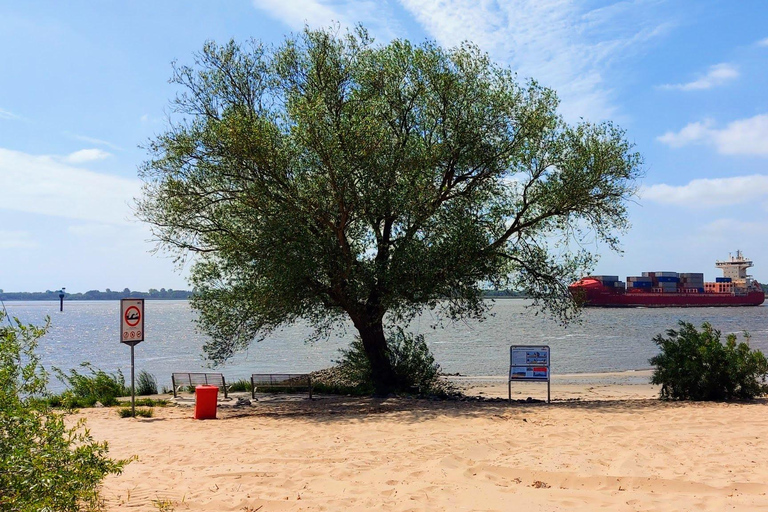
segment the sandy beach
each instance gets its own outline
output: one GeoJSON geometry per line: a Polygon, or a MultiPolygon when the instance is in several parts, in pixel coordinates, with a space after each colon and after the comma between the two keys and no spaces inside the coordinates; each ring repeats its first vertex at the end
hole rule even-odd
{"type": "Polygon", "coordinates": [[[524,401],[527,397],[546,398],[546,385],[534,384],[513,387],[513,402],[506,401],[507,387],[502,377],[455,378],[466,392],[489,400],[445,401],[335,397],[263,396],[248,406],[234,407],[235,400],[221,402],[216,420],[194,420],[189,396],[177,407],[155,408],[155,418],[120,419],[114,409],[81,410],[95,438],[108,441],[112,457],[138,456],[120,476],[109,477],[103,486],[107,510],[305,511],[370,510],[412,511],[419,510],[523,510],[528,511],[591,510],[768,510],[768,448],[764,442],[768,429],[768,400],[747,403],[672,403],[655,400],[657,390],[647,384],[647,375],[605,374],[597,376],[565,376],[552,382],[552,404],[524,401]]]}

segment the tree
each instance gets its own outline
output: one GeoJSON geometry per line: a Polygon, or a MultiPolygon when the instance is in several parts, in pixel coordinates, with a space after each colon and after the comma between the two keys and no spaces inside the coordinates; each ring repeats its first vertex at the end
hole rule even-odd
{"type": "Polygon", "coordinates": [[[539,304],[567,320],[575,309],[565,284],[593,263],[593,255],[582,249],[571,251],[568,242],[589,235],[617,249],[616,233],[627,227],[625,201],[633,194],[641,160],[619,129],[608,123],[567,125],[557,113],[556,93],[533,82],[520,86],[510,70],[495,65],[471,43],[448,51],[428,41],[418,46],[402,40],[375,46],[362,27],[348,34],[309,29],[273,48],[252,40],[248,45],[207,43],[192,66],[174,65],[173,82],[184,88],[172,104],[177,119],[147,147],[152,157],[142,166],[143,196],[137,202],[137,216],[151,224],[159,246],[182,258],[195,253],[191,274],[200,326],[212,339],[204,348],[209,358],[219,363],[279,326],[301,318],[310,321],[319,336],[348,318],[360,334],[378,392],[386,392],[394,381],[387,353],[385,323],[403,323],[425,308],[435,308],[449,318],[480,317],[486,312],[479,284],[516,287],[539,299],[539,304]]]}

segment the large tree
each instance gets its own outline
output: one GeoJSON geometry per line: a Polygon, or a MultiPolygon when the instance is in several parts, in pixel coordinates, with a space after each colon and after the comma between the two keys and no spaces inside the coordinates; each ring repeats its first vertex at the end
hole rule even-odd
{"type": "Polygon", "coordinates": [[[246,45],[207,43],[191,67],[175,65],[172,81],[183,88],[172,104],[174,115],[167,131],[148,143],[151,159],[143,165],[144,194],[137,204],[138,217],[150,223],[160,245],[182,258],[195,253],[191,274],[200,325],[212,340],[204,347],[209,358],[220,363],[283,324],[305,319],[323,333],[349,319],[357,330],[372,368],[376,390],[386,393],[395,381],[387,349],[385,322],[406,322],[425,308],[437,309],[450,318],[481,317],[486,310],[480,287],[490,285],[520,288],[564,319],[575,311],[565,284],[593,263],[593,255],[579,244],[586,237],[617,250],[616,234],[627,228],[626,202],[633,193],[641,161],[622,131],[608,123],[568,125],[557,113],[557,94],[533,82],[520,85],[511,71],[495,64],[472,43],[446,50],[428,41],[417,46],[401,39],[377,46],[360,27],[352,32],[307,29],[275,48],[253,41],[246,45]]]}

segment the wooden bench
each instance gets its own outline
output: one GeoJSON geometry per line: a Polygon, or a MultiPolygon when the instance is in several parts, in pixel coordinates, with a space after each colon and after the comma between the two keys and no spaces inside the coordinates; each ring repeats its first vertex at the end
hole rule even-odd
{"type": "Polygon", "coordinates": [[[222,373],[206,373],[184,372],[182,373],[172,373],[172,384],[174,397],[177,397],[178,390],[188,387],[202,385],[214,385],[219,387],[222,391],[225,398],[228,398],[228,387],[222,373]]]}
{"type": "Polygon", "coordinates": [[[310,400],[312,397],[312,380],[309,374],[251,374],[252,398],[254,398],[258,388],[269,390],[271,388],[304,389],[308,389],[310,400]]]}

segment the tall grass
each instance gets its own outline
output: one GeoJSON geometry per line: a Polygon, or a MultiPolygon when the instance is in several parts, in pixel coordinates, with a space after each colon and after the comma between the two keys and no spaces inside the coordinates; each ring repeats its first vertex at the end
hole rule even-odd
{"type": "Polygon", "coordinates": [[[94,367],[90,362],[84,362],[79,365],[87,371],[82,373],[73,368],[67,373],[54,366],[53,371],[60,380],[66,384],[68,389],[60,395],[52,395],[49,400],[51,405],[73,408],[82,407],[92,407],[98,402],[105,406],[117,405],[117,397],[130,395],[130,388],[126,388],[124,376],[120,370],[112,375],[94,367]]]}
{"type": "Polygon", "coordinates": [[[158,390],[156,378],[144,370],[142,370],[139,374],[137,378],[136,389],[136,394],[142,396],[158,394],[158,390]]]}

